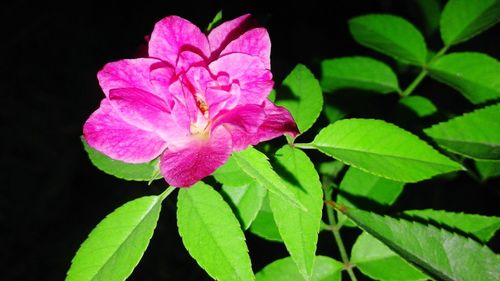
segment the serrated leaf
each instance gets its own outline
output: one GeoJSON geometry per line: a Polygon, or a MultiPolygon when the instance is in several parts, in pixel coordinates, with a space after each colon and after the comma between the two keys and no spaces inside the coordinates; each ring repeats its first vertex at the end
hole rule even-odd
{"type": "Polygon", "coordinates": [[[200,182],[192,187],[180,190],[177,205],[177,223],[183,243],[190,254],[197,262],[212,278],[222,281],[247,280],[254,280],[254,276],[252,270],[244,235],[236,218],[230,208],[217,191],[210,186],[200,182]]]}
{"type": "Polygon", "coordinates": [[[348,209],[337,205],[337,208],[350,218],[361,228],[383,243],[407,261],[431,277],[437,280],[461,280],[465,281],[486,280],[498,280],[500,276],[500,257],[494,253],[488,248],[471,239],[428,225],[385,217],[362,210],[348,209]]]}
{"type": "Polygon", "coordinates": [[[441,36],[445,45],[450,45],[459,43],[467,40],[479,34],[500,21],[500,1],[496,0],[476,0],[472,1],[468,0],[449,0],[443,10],[440,23],[441,36]]]}
{"type": "Polygon", "coordinates": [[[454,53],[443,56],[431,63],[429,67],[429,73],[431,77],[456,89],[466,98],[474,104],[479,104],[486,101],[500,98],[500,62],[494,58],[482,53],[465,52],[463,53],[454,53]]]}
{"type": "Polygon", "coordinates": [[[427,48],[422,34],[409,22],[403,18],[397,16],[385,14],[371,14],[353,18],[349,22],[349,28],[352,35],[357,42],[365,46],[390,56],[402,62],[420,65],[425,64],[427,57],[427,48]]]}
{"type": "Polygon", "coordinates": [[[326,154],[354,167],[378,176],[401,182],[417,182],[439,174],[460,170],[461,166],[442,155],[416,136],[394,125],[381,120],[367,119],[345,119],[336,122],[321,130],[314,140],[311,145],[326,154]]]}
{"type": "Polygon", "coordinates": [[[223,13],[221,9],[214,17],[207,27],[206,30],[206,32],[209,32],[219,24],[222,20],[223,13]]]}
{"type": "MultiPolygon", "coordinates": [[[[339,186],[339,190],[336,202],[349,207],[363,208],[367,208],[370,206],[364,206],[361,204],[368,202],[379,205],[388,206],[394,203],[403,190],[404,183],[390,180],[367,173],[353,167],[349,167],[339,186]]],[[[344,226],[355,226],[351,221],[345,221],[346,217],[339,212],[339,222],[344,222],[344,226]]]]}
{"type": "Polygon", "coordinates": [[[282,176],[286,181],[288,188],[293,191],[299,201],[307,210],[303,210],[298,208],[282,198],[273,194],[269,195],[271,207],[276,225],[288,251],[295,262],[299,271],[306,280],[310,280],[312,273],[322,214],[323,203],[321,182],[312,162],[304,152],[287,145],[276,151],[276,160],[282,176]]]}
{"type": "Polygon", "coordinates": [[[442,147],[452,152],[472,158],[479,159],[497,160],[500,159],[500,103],[495,105],[489,106],[435,125],[424,130],[425,133],[436,141],[442,147]]]}
{"type": "Polygon", "coordinates": [[[411,110],[420,118],[425,117],[432,115],[437,112],[437,107],[428,99],[424,97],[416,95],[411,95],[413,96],[407,96],[403,98],[399,101],[399,103],[411,110]]]}
{"type": "Polygon", "coordinates": [[[270,192],[280,197],[284,200],[287,201],[293,205],[305,209],[305,208],[299,201],[296,196],[288,187],[280,177],[273,169],[266,155],[251,147],[239,152],[233,153],[232,157],[234,158],[239,166],[246,174],[264,187],[270,192]]]}
{"type": "Polygon", "coordinates": [[[485,216],[474,214],[470,214],[449,212],[442,210],[424,209],[426,210],[414,210],[406,211],[403,213],[412,217],[421,219],[430,223],[432,222],[454,229],[460,230],[473,236],[483,242],[489,241],[495,234],[498,229],[500,229],[500,217],[490,216],[485,216]]]}
{"type": "MultiPolygon", "coordinates": [[[[291,257],[280,259],[269,264],[256,274],[256,281],[307,281],[300,273],[291,257]]],[[[316,256],[312,275],[310,281],[341,281],[341,273],[343,266],[341,263],[329,257],[321,256],[316,256]]]]}
{"type": "Polygon", "coordinates": [[[384,244],[371,236],[370,234],[363,232],[357,239],[353,246],[351,256],[351,262],[364,274],[376,280],[393,281],[413,281],[428,280],[429,278],[423,273],[404,260],[384,244]]]}
{"type": "Polygon", "coordinates": [[[240,222],[243,229],[244,230],[248,229],[256,217],[258,213],[262,206],[263,200],[267,193],[265,188],[264,188],[259,184],[255,182],[251,182],[240,186],[233,186],[223,185],[221,190],[226,197],[230,200],[230,204],[237,217],[240,222]]]}
{"type": "Polygon", "coordinates": [[[218,182],[224,185],[233,186],[241,186],[247,184],[253,183],[255,181],[249,176],[241,169],[236,161],[234,156],[231,156],[226,163],[225,163],[220,167],[212,174],[218,182]]]}
{"type": "Polygon", "coordinates": [[[338,89],[351,88],[372,91],[384,94],[394,92],[401,92],[396,75],[390,67],[383,63],[369,57],[344,57],[334,59],[322,60],[321,65],[322,75],[321,84],[324,90],[331,92],[338,89]]]}
{"type": "Polygon", "coordinates": [[[149,181],[162,178],[162,177],[158,170],[157,161],[154,160],[148,163],[134,164],[127,163],[109,158],[109,157],[90,147],[86,142],[82,136],[81,140],[85,150],[87,153],[92,164],[100,170],[115,177],[127,180],[140,181],[149,181]]]}
{"type": "Polygon", "coordinates": [[[132,272],[139,262],[148,245],[156,226],[161,208],[161,203],[164,197],[162,196],[147,196],[128,202],[111,213],[94,228],[86,240],[80,247],[72,261],[72,265],[67,274],[66,281],[105,280],[113,281],[116,280],[125,280],[132,272]]]}
{"type": "Polygon", "coordinates": [[[290,96],[284,98],[291,98],[281,100],[280,90],[278,93],[278,99],[276,103],[277,105],[282,106],[288,109],[296,122],[300,133],[306,132],[314,123],[321,113],[323,104],[323,98],[321,88],[318,81],[307,67],[299,63],[284,80],[282,84],[281,92],[287,91],[290,96]]]}
{"type": "Polygon", "coordinates": [[[475,163],[476,168],[478,171],[483,181],[488,179],[491,178],[500,176],[500,161],[484,161],[476,160],[475,163]]]}
{"type": "Polygon", "coordinates": [[[283,241],[280,235],[273,216],[270,205],[268,195],[270,193],[267,193],[263,200],[262,206],[253,222],[250,227],[250,232],[258,236],[267,240],[278,242],[283,242],[283,241]]]}

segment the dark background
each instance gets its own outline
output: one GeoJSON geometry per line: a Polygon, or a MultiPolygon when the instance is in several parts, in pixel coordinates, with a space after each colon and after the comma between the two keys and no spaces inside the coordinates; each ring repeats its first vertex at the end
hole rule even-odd
{"type": "MultiPolygon", "coordinates": [[[[107,62],[133,57],[144,43],[144,36],[150,33],[155,22],[168,15],[179,15],[204,28],[219,10],[223,8],[225,21],[250,11],[268,29],[273,43],[272,64],[275,81],[281,81],[296,63],[305,63],[319,77],[320,59],[350,55],[369,55],[384,60],[401,73],[400,82],[403,88],[415,77],[415,70],[397,64],[392,60],[356,44],[348,33],[347,20],[354,16],[369,13],[392,13],[406,17],[425,33],[431,50],[442,47],[438,32],[430,33],[414,0],[390,1],[357,0],[316,2],[312,1],[273,1],[233,1],[229,4],[218,1],[152,1],[116,2],[70,1],[63,3],[34,3],[23,1],[2,4],[0,16],[4,21],[1,28],[0,90],[2,137],[1,158],[2,184],[0,198],[0,280],[62,280],[79,245],[94,226],[111,211],[129,200],[148,194],[157,194],[166,188],[161,180],[148,187],[145,183],[127,182],[102,173],[90,164],[79,140],[84,122],[97,107],[103,95],[97,83],[96,73],[107,62]],[[328,2],[336,4],[331,8],[328,2]]],[[[463,173],[454,178],[445,178],[409,185],[390,212],[415,208],[433,208],[498,216],[499,180],[479,184],[463,173]]],[[[182,246],[175,223],[175,195],[166,200],[159,223],[149,249],[129,280],[209,280],[182,246]]],[[[418,94],[429,97],[444,112],[416,124],[411,117],[399,121],[390,109],[397,103],[397,97],[366,94],[341,95],[327,100],[345,107],[350,116],[383,118],[418,133],[421,128],[455,114],[471,111],[473,107],[456,91],[428,79],[416,90],[418,94]]],[[[267,242],[249,234],[247,238],[256,272],[275,258],[287,256],[282,244],[267,242]]],[[[470,41],[455,47],[451,51],[471,50],[484,52],[498,59],[500,30],[498,26],[470,41]]],[[[339,258],[330,234],[321,233],[318,253],[339,258]]],[[[357,231],[347,229],[344,236],[349,246],[353,243],[357,231]]],[[[497,238],[488,244],[498,252],[499,244],[497,238]]],[[[323,117],[318,126],[326,125],[323,117]]],[[[319,159],[319,154],[311,153],[312,157],[319,159]]]]}

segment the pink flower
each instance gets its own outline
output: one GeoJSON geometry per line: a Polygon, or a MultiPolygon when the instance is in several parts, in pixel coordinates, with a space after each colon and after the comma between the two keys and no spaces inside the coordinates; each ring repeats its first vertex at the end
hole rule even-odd
{"type": "Polygon", "coordinates": [[[105,94],[100,106],[89,118],[84,125],[84,137],[90,146],[114,159],[130,163],[144,163],[160,157],[160,172],[169,184],[178,187],[188,187],[212,173],[220,166],[226,162],[232,151],[238,151],[260,142],[286,134],[294,135],[298,133],[296,125],[288,111],[271,103],[267,98],[273,86],[272,75],[270,71],[270,40],[266,29],[252,26],[249,21],[251,15],[245,15],[220,25],[207,36],[197,27],[188,21],[176,16],[166,17],[156,24],[150,39],[148,48],[149,58],[130,59],[109,63],[98,74],[99,83],[105,94]]]}

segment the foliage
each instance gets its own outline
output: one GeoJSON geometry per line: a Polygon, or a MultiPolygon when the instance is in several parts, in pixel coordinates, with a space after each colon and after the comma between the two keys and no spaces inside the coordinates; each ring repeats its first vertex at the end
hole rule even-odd
{"type": "MultiPolygon", "coordinates": [[[[391,58],[384,61],[365,56],[355,56],[325,59],[317,65],[321,72],[320,80],[306,65],[298,64],[268,98],[289,110],[301,134],[294,138],[287,136],[287,144],[275,142],[232,152],[230,158],[208,178],[189,188],[180,188],[177,200],[177,220],[178,230],[187,251],[210,276],[217,280],[301,280],[314,281],[341,280],[343,271],[353,281],[360,273],[376,280],[500,280],[500,258],[486,245],[500,227],[499,217],[435,209],[394,211],[393,206],[407,187],[417,182],[447,181],[453,174],[484,182],[500,175],[500,64],[496,58],[478,52],[447,52],[450,48],[487,30],[500,20],[500,2],[496,0],[449,0],[441,12],[437,1],[420,1],[419,7],[433,15],[441,15],[440,21],[430,16],[426,34],[439,29],[444,44],[440,50],[429,50],[425,37],[411,22],[397,15],[375,14],[357,16],[347,23],[355,42],[391,58]],[[341,95],[361,91],[376,98],[394,98],[394,110],[403,108],[414,113],[409,125],[402,114],[386,119],[360,116],[334,102],[341,95]],[[255,235],[272,243],[283,244],[290,256],[273,261],[262,269],[252,268],[245,235],[255,235]],[[424,80],[429,83],[445,83],[466,97],[471,109],[458,112],[436,106],[436,93],[420,93],[417,88],[424,80]],[[318,255],[317,246],[321,238],[320,231],[331,232],[339,251],[329,257],[318,255]],[[351,250],[346,249],[341,232],[343,226],[355,227],[359,234],[351,250]],[[403,88],[398,75],[409,68],[415,79],[403,88]]],[[[94,229],[78,251],[67,275],[67,280],[125,280],[140,260],[154,231],[163,201],[174,188],[170,188],[160,195],[143,197],[127,203],[110,214],[94,229]]],[[[91,162],[101,170],[122,179],[149,181],[159,178],[157,161],[140,164],[129,164],[111,159],[82,142],[91,162]]],[[[206,30],[213,30],[223,17],[220,11],[206,30]]]]}

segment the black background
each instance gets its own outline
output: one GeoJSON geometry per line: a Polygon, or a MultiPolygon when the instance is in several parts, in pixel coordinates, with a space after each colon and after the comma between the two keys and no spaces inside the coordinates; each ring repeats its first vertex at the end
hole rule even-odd
{"type": "MultiPolygon", "coordinates": [[[[405,87],[416,74],[415,70],[399,65],[392,60],[356,44],[348,32],[347,20],[354,16],[369,13],[392,13],[406,17],[421,30],[426,30],[420,11],[414,0],[398,1],[349,0],[316,2],[312,1],[234,1],[230,4],[217,1],[182,1],[95,2],[91,1],[68,1],[64,3],[34,3],[23,1],[2,4],[0,16],[4,21],[1,28],[0,88],[2,139],[2,183],[0,197],[0,280],[62,280],[79,245],[94,226],[112,210],[129,200],[148,194],[157,194],[166,188],[161,180],[148,187],[145,183],[128,182],[108,176],[92,166],[83,150],[79,139],[84,121],[97,107],[103,95],[97,83],[96,73],[105,63],[135,56],[156,21],[167,15],[179,15],[204,28],[219,10],[223,8],[225,21],[250,11],[269,31],[272,42],[272,65],[275,81],[281,81],[296,63],[305,63],[319,77],[319,63],[321,59],[351,55],[369,55],[383,60],[402,72],[400,84],[405,87]]],[[[390,212],[415,208],[433,208],[498,216],[498,179],[479,184],[463,173],[455,178],[445,178],[409,185],[390,212]]],[[[175,195],[166,200],[157,229],[148,250],[129,280],[210,280],[182,246],[175,223],[175,195]]],[[[399,120],[388,108],[394,107],[398,97],[354,93],[352,97],[327,98],[346,108],[352,117],[370,117],[387,119],[419,134],[422,127],[464,112],[471,111],[473,107],[456,91],[428,79],[416,91],[430,98],[444,112],[416,124],[411,117],[399,120]]],[[[282,244],[271,243],[247,234],[255,272],[276,258],[287,256],[282,244]]],[[[498,26],[450,51],[476,50],[499,58],[498,26]]],[[[330,234],[321,233],[318,253],[339,258],[330,234]]],[[[426,33],[429,47],[437,51],[441,46],[438,32],[426,33]]],[[[347,245],[353,244],[357,231],[345,230],[347,245]]],[[[498,252],[498,238],[488,244],[498,252]]],[[[318,153],[311,153],[312,158],[322,159],[318,153]]],[[[326,124],[323,117],[318,126],[326,124]]]]}

